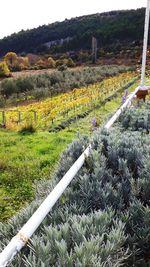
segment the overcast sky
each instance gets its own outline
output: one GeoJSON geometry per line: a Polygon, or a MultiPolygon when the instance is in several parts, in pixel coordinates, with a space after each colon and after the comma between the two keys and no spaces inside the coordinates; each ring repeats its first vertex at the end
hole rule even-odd
{"type": "Polygon", "coordinates": [[[25,30],[37,27],[40,25],[47,24],[57,21],[62,21],[66,18],[68,19],[73,17],[90,14],[99,13],[106,11],[124,9],[135,9],[146,6],[147,0],[2,0],[0,6],[1,4],[0,21],[0,38],[4,38],[3,37],[19,31],[23,29],[25,30]]]}

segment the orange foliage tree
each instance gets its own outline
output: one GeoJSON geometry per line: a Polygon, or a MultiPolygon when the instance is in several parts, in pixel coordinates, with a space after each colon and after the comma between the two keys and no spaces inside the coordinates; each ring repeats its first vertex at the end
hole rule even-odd
{"type": "Polygon", "coordinates": [[[10,68],[14,68],[13,67],[16,63],[18,58],[17,54],[14,52],[9,52],[4,56],[4,60],[10,68]]]}

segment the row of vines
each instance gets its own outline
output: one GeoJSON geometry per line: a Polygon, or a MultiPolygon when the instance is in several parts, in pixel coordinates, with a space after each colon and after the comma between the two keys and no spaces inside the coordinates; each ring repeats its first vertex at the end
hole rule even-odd
{"type": "MultiPolygon", "coordinates": [[[[36,127],[44,129],[54,127],[61,122],[69,119],[94,108],[102,103],[105,99],[110,97],[121,88],[126,85],[129,81],[133,80],[135,76],[135,72],[127,72],[106,79],[101,82],[95,83],[95,84],[79,88],[63,94],[53,97],[47,99],[30,105],[17,107],[10,111],[5,110],[5,117],[6,127],[12,129],[19,130],[23,125],[33,123],[36,127]]],[[[4,119],[2,117],[4,114],[0,111],[0,117],[1,123],[4,119]]]]}

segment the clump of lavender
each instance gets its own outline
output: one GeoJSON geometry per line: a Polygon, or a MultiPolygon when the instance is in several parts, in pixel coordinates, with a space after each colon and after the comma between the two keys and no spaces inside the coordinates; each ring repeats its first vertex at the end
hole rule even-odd
{"type": "Polygon", "coordinates": [[[96,129],[97,125],[97,121],[95,117],[93,117],[91,121],[92,125],[92,130],[94,131],[96,129]]]}
{"type": "Polygon", "coordinates": [[[122,104],[124,104],[127,98],[128,94],[128,90],[126,88],[124,95],[122,97],[122,104]]]}

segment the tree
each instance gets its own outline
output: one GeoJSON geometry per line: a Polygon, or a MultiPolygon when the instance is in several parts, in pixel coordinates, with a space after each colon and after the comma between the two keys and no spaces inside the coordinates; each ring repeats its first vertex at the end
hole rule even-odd
{"type": "Polygon", "coordinates": [[[75,64],[73,60],[71,59],[73,58],[68,58],[66,64],[68,67],[75,67],[75,64]]]}
{"type": "Polygon", "coordinates": [[[7,62],[2,61],[4,62],[0,62],[0,77],[9,77],[10,75],[10,71],[6,63],[7,62]]]}
{"type": "Polygon", "coordinates": [[[17,61],[19,68],[20,66],[20,70],[27,69],[29,66],[29,61],[28,57],[18,57],[18,63],[17,61]]]}
{"type": "Polygon", "coordinates": [[[61,58],[57,60],[56,61],[56,67],[66,64],[66,59],[61,58]]]}
{"type": "Polygon", "coordinates": [[[38,67],[39,68],[41,69],[46,68],[46,65],[43,59],[39,59],[36,64],[38,67]]]}
{"type": "Polygon", "coordinates": [[[18,57],[16,53],[12,52],[8,52],[4,57],[4,59],[7,64],[10,68],[13,68],[14,64],[15,66],[18,58],[18,57]]]}
{"type": "Polygon", "coordinates": [[[40,57],[34,54],[27,54],[27,58],[28,58],[29,65],[34,66],[32,65],[36,65],[36,64],[40,58],[40,57]]]}
{"type": "Polygon", "coordinates": [[[51,68],[55,68],[56,64],[55,60],[51,57],[49,57],[48,60],[48,67],[51,68]]]}

